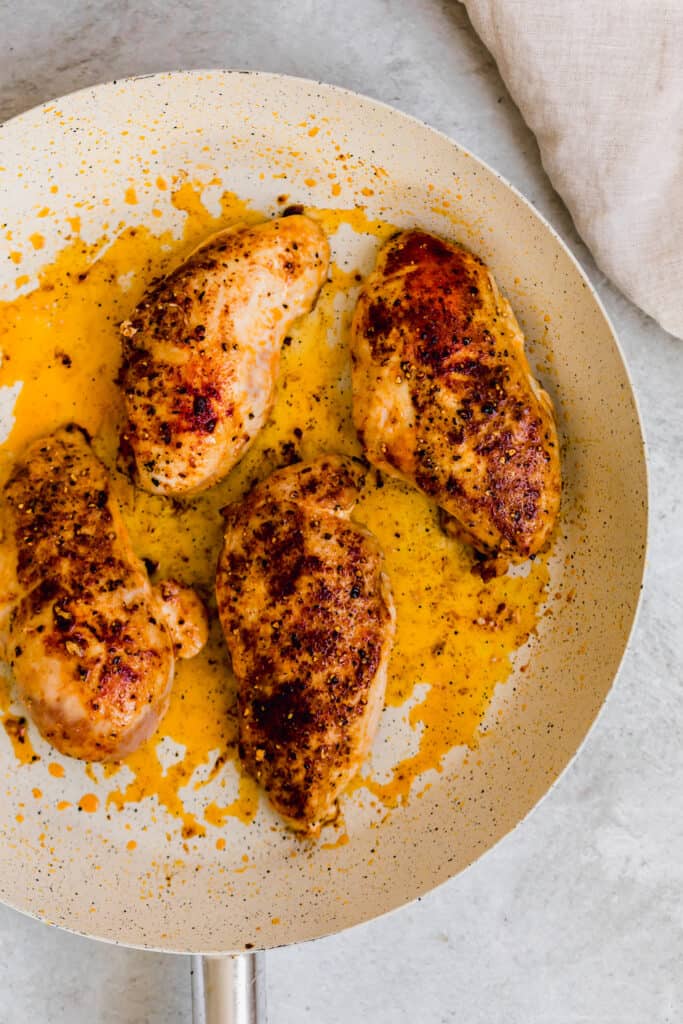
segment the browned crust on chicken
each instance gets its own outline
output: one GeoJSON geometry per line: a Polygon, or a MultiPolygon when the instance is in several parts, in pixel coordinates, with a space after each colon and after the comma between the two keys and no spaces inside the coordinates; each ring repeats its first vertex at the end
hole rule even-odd
{"type": "MultiPolygon", "coordinates": [[[[154,731],[168,704],[174,669],[174,640],[165,623],[163,604],[152,588],[142,563],[134,554],[106,470],[92,452],[85,432],[73,424],[31,445],[18,462],[3,491],[0,560],[2,587],[0,615],[4,656],[12,668],[20,694],[43,736],[64,754],[88,760],[116,760],[133,750],[154,731]]],[[[192,606],[199,619],[193,632],[206,635],[205,613],[192,606]]]]}
{"type": "Polygon", "coordinates": [[[558,440],[550,398],[533,378],[525,355],[523,336],[508,302],[499,293],[491,273],[478,257],[425,231],[413,230],[397,234],[384,248],[359,297],[352,328],[354,420],[368,459],[380,468],[413,482],[454,519],[449,528],[485,555],[529,556],[541,549],[551,533],[558,512],[561,488],[558,440]]]}
{"type": "Polygon", "coordinates": [[[280,470],[256,487],[239,503],[225,509],[225,541],[218,567],[216,588],[220,617],[239,687],[240,754],[249,772],[263,785],[275,807],[293,828],[314,835],[333,814],[337,796],[355,774],[369,749],[383,704],[387,665],[395,627],[393,603],[376,538],[348,518],[362,482],[362,473],[354,461],[327,455],[312,463],[280,470]]]}
{"type": "Polygon", "coordinates": [[[215,234],[169,276],[154,282],[128,321],[121,325],[123,356],[120,380],[125,395],[128,420],[122,434],[122,447],[133,454],[140,486],[155,493],[190,494],[212,485],[234,466],[263,425],[272,407],[282,341],[293,320],[311,309],[327,272],[330,248],[320,227],[306,216],[290,216],[250,227],[237,225],[215,234]]]}

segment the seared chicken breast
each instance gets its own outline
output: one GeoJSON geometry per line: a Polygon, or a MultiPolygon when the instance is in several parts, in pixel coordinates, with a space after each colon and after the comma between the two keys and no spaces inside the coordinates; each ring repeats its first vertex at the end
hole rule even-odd
{"type": "Polygon", "coordinates": [[[168,705],[176,656],[191,657],[206,643],[207,626],[205,609],[194,593],[171,580],[161,585],[160,592],[151,587],[144,565],[134,554],[105,468],[91,450],[86,433],[73,424],[31,445],[16,465],[4,489],[0,506],[0,640],[2,655],[13,670],[20,695],[43,736],[64,754],[90,761],[117,760],[134,750],[154,732],[168,705]]]}
{"type": "Polygon", "coordinates": [[[132,453],[140,486],[151,492],[179,495],[196,493],[219,480],[236,464],[265,422],[272,407],[282,342],[293,321],[312,308],[329,266],[329,245],[319,225],[304,215],[293,215],[250,227],[235,226],[215,234],[169,276],[154,283],[130,318],[122,324],[123,360],[120,379],[125,395],[127,420],[122,437],[122,447],[132,453]]]}
{"type": "Polygon", "coordinates": [[[558,512],[561,488],[558,440],[550,398],[533,377],[524,350],[524,338],[510,306],[483,261],[465,249],[420,230],[408,230],[393,237],[381,252],[375,269],[363,286],[353,318],[351,345],[355,424],[369,462],[416,485],[445,511],[446,528],[489,558],[526,557],[542,549],[551,532],[558,512]]]}
{"type": "Polygon", "coordinates": [[[326,455],[309,464],[298,464],[274,473],[239,503],[225,508],[225,539],[218,566],[216,592],[220,617],[238,684],[239,753],[248,771],[262,784],[274,806],[292,828],[313,835],[334,815],[336,798],[356,773],[370,747],[383,705],[387,669],[395,628],[394,606],[378,542],[368,531],[349,519],[363,479],[358,466],[349,459],[326,455]]]}

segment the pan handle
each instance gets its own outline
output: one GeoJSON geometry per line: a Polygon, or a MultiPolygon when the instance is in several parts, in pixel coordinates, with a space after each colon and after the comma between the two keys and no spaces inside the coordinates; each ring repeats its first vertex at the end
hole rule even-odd
{"type": "Polygon", "coordinates": [[[265,954],[260,952],[221,956],[192,956],[192,1024],[266,1024],[265,971],[265,954]]]}

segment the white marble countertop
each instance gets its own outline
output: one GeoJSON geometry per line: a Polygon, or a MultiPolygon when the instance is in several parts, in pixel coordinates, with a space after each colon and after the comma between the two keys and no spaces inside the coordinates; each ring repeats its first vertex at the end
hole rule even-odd
{"type": "MultiPolygon", "coordinates": [[[[596,269],[542,170],[536,145],[458,3],[447,0],[269,0],[41,0],[0,0],[0,120],[78,87],[131,74],[180,67],[253,67],[329,81],[387,101],[446,132],[504,174],[547,216],[582,262],[612,317],[634,379],[649,446],[651,489],[651,537],[646,589],[639,621],[615,690],[581,754],[533,816],[468,871],[406,910],[333,938],[268,954],[268,998],[271,1024],[383,1024],[457,1022],[469,1024],[673,1024],[683,1019],[683,741],[683,663],[680,650],[683,632],[683,342],[671,338],[621,296],[596,269]]],[[[0,908],[0,1021],[4,1024],[172,1024],[191,1020],[188,959],[146,954],[89,942],[0,908]]]]}

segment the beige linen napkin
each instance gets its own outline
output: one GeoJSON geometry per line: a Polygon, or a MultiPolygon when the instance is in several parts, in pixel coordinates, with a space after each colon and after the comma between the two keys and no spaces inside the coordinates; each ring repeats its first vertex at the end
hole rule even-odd
{"type": "Polygon", "coordinates": [[[538,140],[544,167],[600,267],[625,293],[670,332],[683,338],[683,0],[464,0],[473,26],[493,55],[512,97],[538,140]]]}

